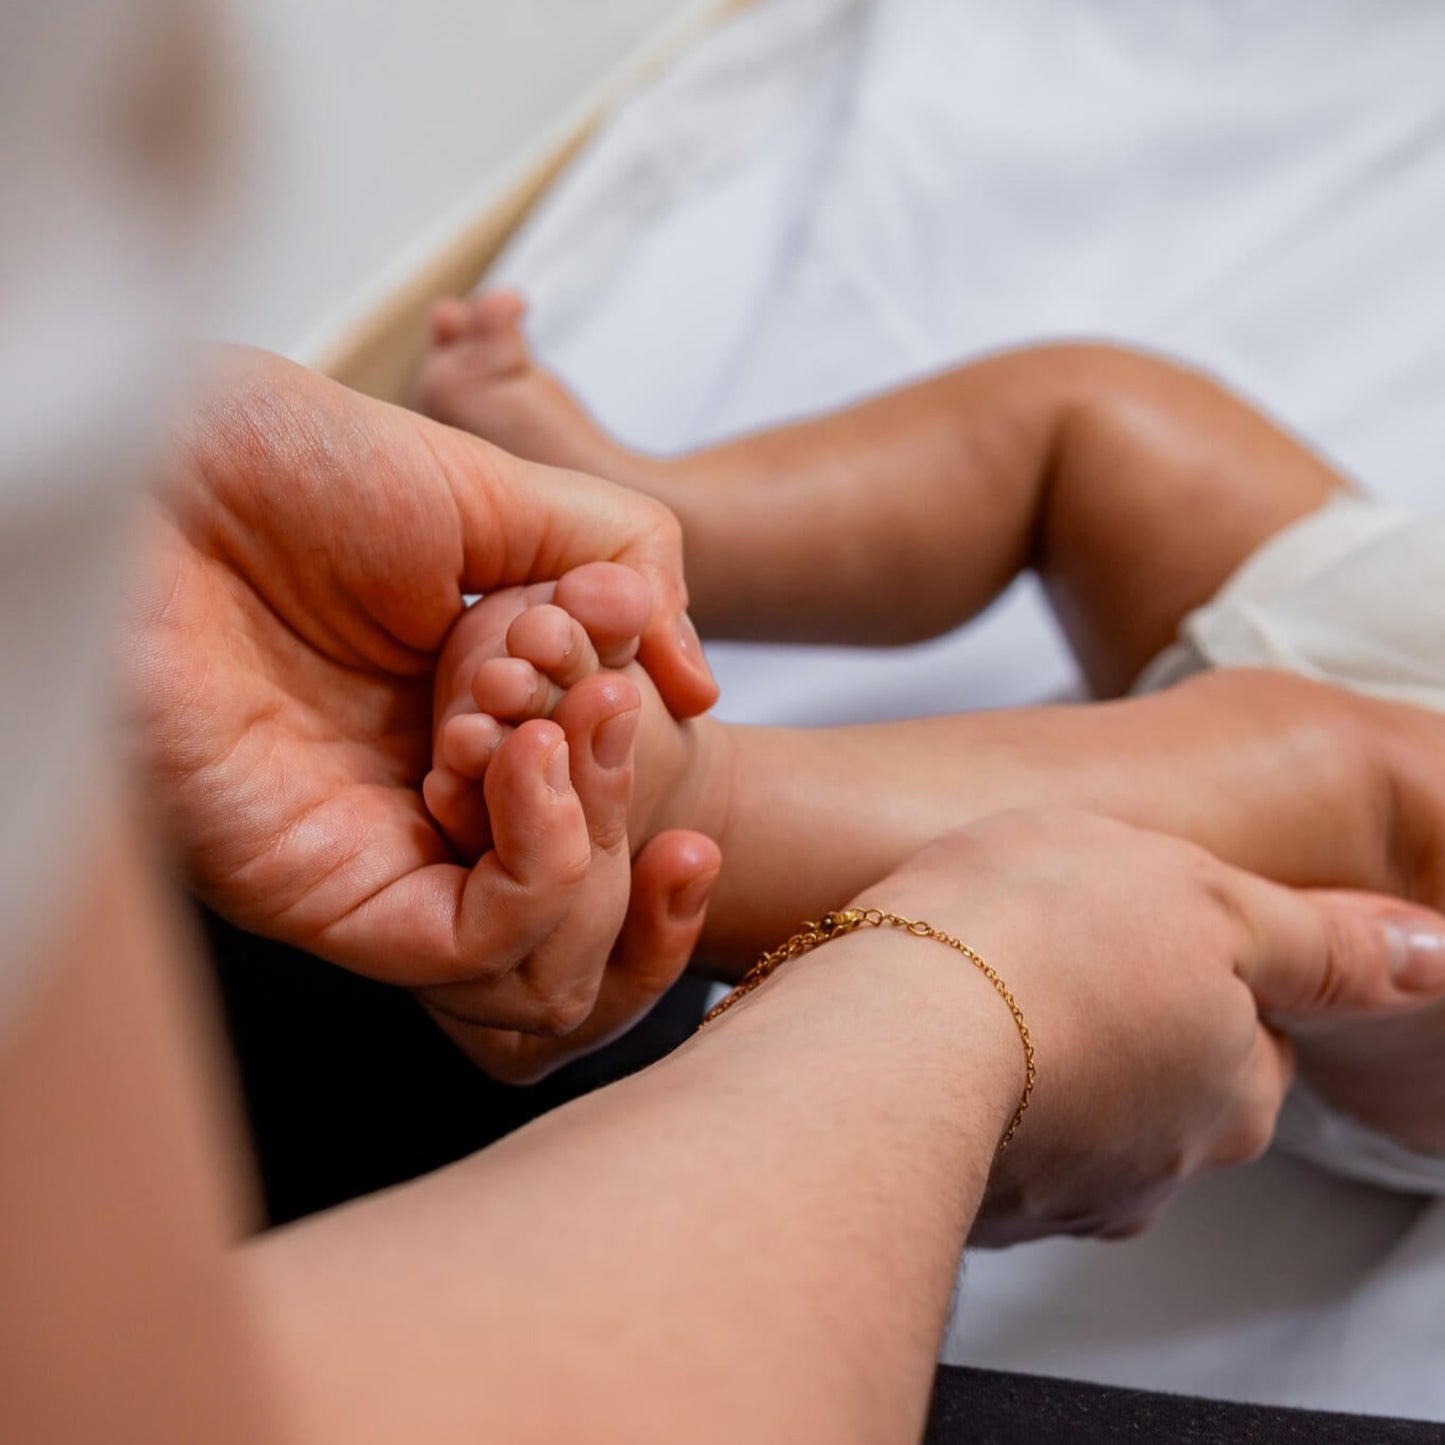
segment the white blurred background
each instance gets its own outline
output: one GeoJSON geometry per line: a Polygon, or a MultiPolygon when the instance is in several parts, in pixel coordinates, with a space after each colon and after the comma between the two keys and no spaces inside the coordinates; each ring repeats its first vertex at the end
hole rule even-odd
{"type": "Polygon", "coordinates": [[[695,0],[248,0],[231,8],[243,62],[245,117],[252,141],[243,221],[251,230],[236,252],[247,269],[241,304],[225,311],[218,323],[226,337],[296,354],[350,304],[470,206],[596,86],[664,29],[710,7],[695,0]]]}

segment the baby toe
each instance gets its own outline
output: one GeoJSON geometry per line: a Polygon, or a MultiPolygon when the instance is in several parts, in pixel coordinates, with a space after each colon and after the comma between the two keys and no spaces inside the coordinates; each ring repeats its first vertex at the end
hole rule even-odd
{"type": "Polygon", "coordinates": [[[600,662],[585,629],[566,611],[556,605],[545,605],[532,608],[515,619],[507,632],[507,648],[511,656],[528,661],[558,687],[568,688],[599,670],[600,662]]]}
{"type": "Polygon", "coordinates": [[[565,693],[529,662],[520,658],[507,657],[491,659],[480,664],[473,675],[471,686],[472,696],[478,710],[503,721],[516,722],[549,716],[565,693]]]}
{"type": "Polygon", "coordinates": [[[472,296],[469,305],[468,329],[480,333],[518,327],[526,313],[527,303],[521,293],[508,287],[472,296]]]}
{"type": "Polygon", "coordinates": [[[645,579],[631,568],[619,564],[602,562],[583,565],[567,573],[556,584],[555,603],[566,610],[586,631],[604,665],[611,667],[624,666],[636,656],[640,634],[648,622],[653,602],[651,590],[645,579]]]}
{"type": "Polygon", "coordinates": [[[483,713],[462,713],[449,718],[439,730],[436,748],[436,766],[449,769],[463,778],[478,781],[484,776],[491,759],[506,733],[506,727],[493,716],[483,713]]]}
{"type": "Polygon", "coordinates": [[[464,299],[448,298],[437,303],[430,313],[430,325],[432,338],[435,345],[446,346],[455,342],[469,326],[471,315],[469,305],[464,299]]]}
{"type": "Polygon", "coordinates": [[[422,792],[427,809],[449,841],[469,861],[479,856],[493,845],[490,821],[481,784],[472,781],[445,767],[432,769],[423,781],[422,792]]]}

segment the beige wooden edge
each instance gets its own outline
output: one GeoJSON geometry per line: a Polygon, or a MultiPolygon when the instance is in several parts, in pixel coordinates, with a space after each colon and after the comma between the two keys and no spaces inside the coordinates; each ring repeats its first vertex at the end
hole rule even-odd
{"type": "Polygon", "coordinates": [[[551,138],[534,161],[485,202],[483,209],[331,342],[323,346],[313,362],[317,369],[352,388],[389,401],[403,402],[426,347],[426,317],[433,303],[444,296],[465,294],[473,289],[526,218],[586,142],[619,106],[723,18],[756,0],[718,0],[701,21],[648,47],[605,83],[594,102],[573,117],[562,133],[551,138]]]}

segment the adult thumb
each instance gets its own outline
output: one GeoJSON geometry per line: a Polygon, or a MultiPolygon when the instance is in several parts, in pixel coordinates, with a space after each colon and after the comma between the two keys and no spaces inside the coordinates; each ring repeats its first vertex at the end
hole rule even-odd
{"type": "Polygon", "coordinates": [[[1249,926],[1250,943],[1236,971],[1254,993],[1261,1012],[1276,1018],[1366,1015],[1412,1010],[1445,995],[1445,918],[1429,909],[1384,896],[1340,890],[1290,890],[1243,874],[1238,905],[1249,926]]]}

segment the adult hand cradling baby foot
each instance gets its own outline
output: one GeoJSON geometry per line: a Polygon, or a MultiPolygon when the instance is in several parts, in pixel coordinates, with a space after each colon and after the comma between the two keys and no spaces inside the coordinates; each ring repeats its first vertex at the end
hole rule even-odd
{"type": "MultiPolygon", "coordinates": [[[[516,461],[479,440],[350,392],[274,357],[245,353],[177,442],[171,486],[153,510],[149,572],[132,656],[144,746],[169,835],[179,843],[187,878],[206,901],[234,921],[376,978],[419,987],[472,983],[469,1018],[543,1031],[573,1024],[593,999],[628,902],[628,856],[624,820],[631,773],[598,766],[590,748],[610,716],[628,707],[604,691],[573,729],[546,724],[518,735],[496,769],[511,824],[476,868],[462,867],[425,808],[419,789],[430,762],[432,676],[437,653],[468,592],[550,578],[602,557],[633,569],[646,605],[636,627],[641,661],[679,717],[704,710],[716,691],[687,619],[677,525],[661,505],[601,481],[516,461]]],[[[660,837],[639,861],[623,960],[650,955],[648,989],[683,968],[718,864],[714,845],[693,834],[660,837]]],[[[518,1050],[507,1043],[496,1066],[503,1072],[518,1050]]]]}

